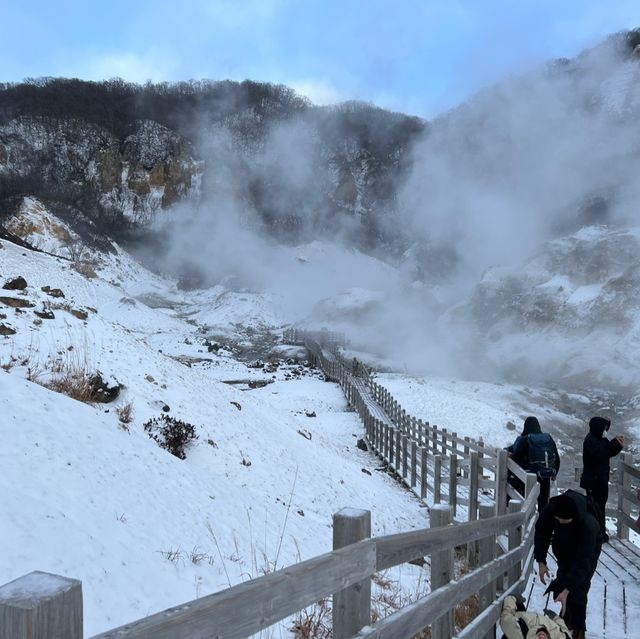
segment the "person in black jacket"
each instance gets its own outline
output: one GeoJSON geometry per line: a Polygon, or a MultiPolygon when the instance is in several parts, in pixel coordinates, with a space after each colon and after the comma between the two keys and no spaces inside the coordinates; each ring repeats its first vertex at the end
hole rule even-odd
{"type": "Polygon", "coordinates": [[[580,482],[580,486],[585,489],[586,493],[594,498],[600,509],[600,522],[604,539],[608,540],[605,527],[606,507],[608,496],[608,486],[610,470],[610,458],[620,453],[624,444],[624,437],[618,436],[611,440],[604,436],[604,432],[609,430],[611,421],[606,418],[597,416],[592,418],[589,423],[589,432],[584,439],[583,448],[583,470],[580,482]]]}
{"type": "Polygon", "coordinates": [[[559,496],[551,498],[548,504],[539,515],[535,528],[534,545],[534,557],[537,562],[540,580],[544,585],[549,574],[546,562],[548,550],[551,544],[558,566],[556,578],[549,584],[549,591],[554,592],[554,601],[562,603],[561,615],[573,632],[572,639],[583,639],[586,628],[586,609],[591,579],[596,568],[602,545],[599,520],[588,509],[588,498],[575,490],[569,490],[559,496]]]}
{"type": "MultiPolygon", "coordinates": [[[[551,482],[558,473],[560,466],[560,457],[554,440],[551,435],[547,435],[553,458],[553,472],[546,473],[550,476],[542,476],[538,469],[533,467],[529,458],[529,436],[543,434],[538,419],[533,416],[529,416],[525,420],[521,435],[517,437],[513,444],[505,449],[510,453],[510,457],[520,466],[528,472],[535,472],[537,477],[540,488],[538,499],[538,512],[542,511],[549,499],[551,482]]],[[[508,482],[520,493],[524,493],[524,483],[512,473],[508,473],[508,482]]]]}

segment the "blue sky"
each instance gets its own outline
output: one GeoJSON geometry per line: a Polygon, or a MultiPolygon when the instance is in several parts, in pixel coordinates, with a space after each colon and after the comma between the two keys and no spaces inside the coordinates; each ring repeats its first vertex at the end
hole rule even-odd
{"type": "Polygon", "coordinates": [[[0,81],[19,81],[27,77],[60,76],[100,79],[119,77],[136,82],[200,78],[268,81],[287,84],[320,104],[349,99],[370,101],[383,107],[429,117],[455,105],[480,88],[512,72],[522,71],[550,58],[573,55],[615,31],[640,26],[640,3],[635,0],[300,0],[138,0],[82,1],[2,0],[0,10],[4,27],[0,44],[0,81]]]}

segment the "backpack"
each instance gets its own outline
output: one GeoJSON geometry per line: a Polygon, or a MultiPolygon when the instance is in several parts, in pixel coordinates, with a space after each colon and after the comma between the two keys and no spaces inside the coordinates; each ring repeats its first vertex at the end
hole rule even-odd
{"type": "Polygon", "coordinates": [[[536,433],[527,436],[528,448],[528,470],[535,473],[539,479],[555,478],[557,474],[558,460],[556,454],[556,450],[551,435],[547,433],[536,433]]]}

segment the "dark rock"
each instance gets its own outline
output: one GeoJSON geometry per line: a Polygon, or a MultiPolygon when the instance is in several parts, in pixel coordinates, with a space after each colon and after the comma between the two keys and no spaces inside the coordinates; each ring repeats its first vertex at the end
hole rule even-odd
{"type": "Polygon", "coordinates": [[[109,386],[107,382],[102,377],[101,373],[97,371],[90,379],[91,397],[91,401],[95,402],[108,403],[116,399],[119,395],[122,386],[117,383],[113,386],[109,386]]]}
{"type": "Polygon", "coordinates": [[[45,286],[40,289],[48,295],[55,298],[64,298],[65,296],[62,290],[58,288],[52,288],[48,286],[45,286]]]}
{"type": "Polygon", "coordinates": [[[164,404],[162,408],[162,411],[167,413],[170,412],[170,406],[166,404],[164,404]]]}
{"type": "Polygon", "coordinates": [[[316,415],[315,411],[305,411],[305,415],[310,418],[316,417],[316,415]]]}
{"type": "Polygon", "coordinates": [[[88,316],[88,312],[83,310],[77,309],[72,309],[71,308],[70,313],[79,319],[84,320],[82,321],[87,320],[88,316]]]}
{"type": "Polygon", "coordinates": [[[361,470],[363,473],[368,475],[371,476],[372,474],[368,469],[362,468],[361,470]]]}
{"type": "Polygon", "coordinates": [[[9,280],[3,285],[3,289],[8,290],[25,290],[27,287],[27,283],[23,276],[19,276],[11,280],[9,280]]]}
{"type": "Polygon", "coordinates": [[[508,421],[506,425],[507,430],[511,431],[515,431],[516,430],[516,426],[513,422],[509,421],[508,421]]]}
{"type": "Polygon", "coordinates": [[[357,445],[356,443],[357,448],[366,452],[368,452],[369,448],[366,442],[363,438],[359,439],[358,438],[357,445]]]}
{"type": "Polygon", "coordinates": [[[17,308],[31,308],[35,306],[34,304],[25,299],[21,299],[10,297],[0,296],[0,303],[10,307],[17,308]]]}
{"type": "Polygon", "coordinates": [[[53,312],[49,310],[45,310],[41,311],[34,310],[34,314],[40,318],[43,319],[53,319],[56,317],[55,316],[53,312]]]}
{"type": "Polygon", "coordinates": [[[16,330],[8,326],[3,323],[4,324],[0,324],[0,335],[5,336],[13,335],[16,334],[16,330]]]}

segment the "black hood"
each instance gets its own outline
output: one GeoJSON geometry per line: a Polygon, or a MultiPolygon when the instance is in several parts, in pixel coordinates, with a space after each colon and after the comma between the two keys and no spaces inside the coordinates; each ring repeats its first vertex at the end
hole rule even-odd
{"type": "Polygon", "coordinates": [[[610,425],[610,420],[606,418],[598,416],[596,416],[590,419],[589,425],[589,429],[591,434],[598,438],[602,438],[606,429],[607,431],[610,425]]]}
{"type": "MultiPolygon", "coordinates": [[[[555,497],[551,498],[549,502],[551,509],[554,513],[560,508],[556,508],[556,503],[558,506],[563,502],[570,498],[574,505],[577,516],[572,518],[579,522],[587,516],[587,507],[586,496],[574,490],[570,489],[555,497]]],[[[564,504],[562,510],[567,510],[567,506],[564,504]]],[[[558,516],[566,516],[563,514],[558,516]]]]}
{"type": "Polygon", "coordinates": [[[526,436],[532,434],[538,434],[542,432],[540,425],[537,418],[533,416],[530,416],[525,419],[524,426],[522,433],[522,436],[526,436]]]}

